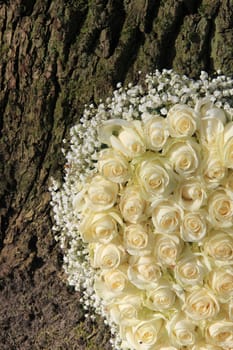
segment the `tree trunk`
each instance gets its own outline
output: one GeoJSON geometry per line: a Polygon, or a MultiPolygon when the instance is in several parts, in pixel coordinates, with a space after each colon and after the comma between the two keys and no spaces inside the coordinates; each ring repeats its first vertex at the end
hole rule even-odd
{"type": "Polygon", "coordinates": [[[0,155],[1,159],[0,206],[0,330],[0,349],[5,350],[21,350],[110,349],[109,335],[102,321],[94,322],[85,317],[85,312],[79,302],[79,295],[67,286],[62,267],[62,253],[54,239],[52,231],[52,217],[49,203],[50,199],[48,188],[51,176],[57,179],[62,177],[64,161],[61,151],[63,138],[68,137],[69,127],[78,122],[85,104],[96,103],[111,93],[117,82],[137,82],[139,69],[144,74],[159,68],[172,68],[191,77],[197,77],[202,69],[212,74],[218,68],[225,74],[233,74],[233,0],[225,0],[60,0],[0,0],[0,155]]]}

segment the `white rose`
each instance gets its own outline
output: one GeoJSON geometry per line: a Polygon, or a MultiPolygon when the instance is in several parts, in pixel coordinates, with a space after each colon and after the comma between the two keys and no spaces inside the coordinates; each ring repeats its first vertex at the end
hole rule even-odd
{"type": "Polygon", "coordinates": [[[175,267],[174,274],[177,282],[185,288],[192,287],[196,285],[200,285],[203,283],[203,279],[205,275],[206,271],[205,267],[198,258],[187,253],[185,257],[184,255],[181,260],[178,261],[175,267]]]}
{"type": "Polygon", "coordinates": [[[200,209],[206,202],[207,196],[206,189],[204,183],[199,179],[195,178],[195,179],[184,180],[184,181],[180,183],[175,192],[174,197],[175,200],[183,209],[191,211],[200,209]]]}
{"type": "Polygon", "coordinates": [[[151,246],[148,246],[149,241],[149,237],[148,226],[140,224],[132,224],[125,226],[123,234],[124,244],[124,246],[127,252],[132,255],[144,255],[151,251],[151,246]]]}
{"type": "Polygon", "coordinates": [[[110,290],[116,293],[122,292],[124,289],[127,281],[127,277],[126,276],[122,271],[115,269],[109,271],[104,274],[104,279],[105,283],[109,290],[110,290]]]}
{"type": "Polygon", "coordinates": [[[109,180],[116,183],[123,183],[127,181],[129,179],[130,175],[130,171],[129,164],[126,158],[120,154],[111,149],[104,149],[106,150],[102,150],[99,154],[98,161],[98,169],[102,176],[103,176],[109,180]]]}
{"type": "Polygon", "coordinates": [[[145,138],[148,149],[156,151],[160,151],[162,149],[166,142],[169,136],[169,133],[167,124],[167,120],[165,118],[158,116],[154,116],[147,120],[144,126],[144,130],[145,138]]]}
{"type": "Polygon", "coordinates": [[[223,147],[222,151],[223,155],[223,159],[224,165],[228,168],[233,168],[233,122],[229,122],[225,127],[224,129],[223,140],[223,147]]]}
{"type": "Polygon", "coordinates": [[[227,311],[229,319],[231,321],[233,321],[233,300],[232,298],[228,304],[227,303],[228,309],[227,311]]]}
{"type": "Polygon", "coordinates": [[[115,202],[116,203],[118,191],[118,185],[108,180],[101,176],[98,175],[94,177],[93,178],[91,182],[88,186],[87,197],[87,203],[90,208],[94,211],[99,211],[106,210],[114,206],[115,202]]]}
{"type": "Polygon", "coordinates": [[[210,287],[213,291],[217,295],[219,300],[223,303],[229,302],[230,300],[233,296],[233,267],[229,267],[224,269],[222,268],[216,269],[209,274],[208,279],[208,283],[210,287]]]}
{"type": "Polygon", "coordinates": [[[198,342],[198,343],[194,345],[191,349],[192,350],[223,350],[222,348],[211,344],[208,344],[204,342],[198,342]]]}
{"type": "Polygon", "coordinates": [[[166,196],[171,193],[175,185],[174,180],[174,175],[171,170],[168,164],[164,160],[157,157],[143,157],[140,164],[137,168],[136,173],[137,179],[141,190],[146,200],[151,201],[156,198],[166,196]]]}
{"type": "Polygon", "coordinates": [[[124,190],[123,194],[121,196],[119,205],[121,213],[125,221],[132,223],[138,223],[145,220],[147,218],[146,213],[146,201],[143,199],[138,186],[129,186],[124,189],[124,190]]]}
{"type": "Polygon", "coordinates": [[[231,169],[228,173],[226,178],[225,178],[223,183],[224,187],[233,193],[233,172],[231,169]]]}
{"type": "Polygon", "coordinates": [[[118,136],[117,135],[123,130],[124,126],[125,128],[129,128],[132,127],[132,123],[123,119],[109,119],[111,120],[104,121],[97,129],[98,135],[98,139],[104,144],[108,144],[106,145],[111,146],[111,142],[110,139],[112,135],[118,136]]]}
{"type": "Polygon", "coordinates": [[[157,199],[159,200],[155,200],[152,204],[152,221],[155,228],[156,233],[169,233],[179,232],[180,228],[180,223],[182,219],[183,215],[183,211],[181,207],[173,201],[168,199],[157,199]]]}
{"type": "Polygon", "coordinates": [[[96,294],[101,298],[103,299],[103,302],[108,302],[121,295],[124,293],[126,293],[131,290],[131,286],[129,284],[127,276],[124,270],[123,270],[119,268],[112,268],[114,269],[100,271],[102,272],[101,273],[96,275],[95,280],[94,286],[96,294]]]}
{"type": "Polygon", "coordinates": [[[217,107],[212,106],[211,108],[207,109],[205,113],[205,117],[211,118],[215,118],[221,120],[224,125],[226,122],[226,115],[223,109],[221,109],[217,107]]]}
{"type": "Polygon", "coordinates": [[[199,119],[198,115],[196,114],[195,110],[187,106],[188,105],[177,104],[172,107],[169,111],[167,115],[167,118],[170,135],[173,137],[183,137],[192,136],[195,132],[197,128],[198,119],[199,119]]]}
{"type": "Polygon", "coordinates": [[[211,343],[215,345],[219,346],[224,349],[229,349],[229,350],[233,348],[233,322],[223,320],[219,320],[219,321],[212,322],[207,328],[206,333],[206,339],[211,343]]]}
{"type": "Polygon", "coordinates": [[[162,273],[160,268],[158,264],[156,264],[155,258],[151,256],[132,256],[129,261],[128,273],[128,277],[131,283],[135,285],[137,288],[142,289],[150,288],[155,286],[160,278],[162,273]]]}
{"type": "Polygon", "coordinates": [[[206,218],[205,211],[195,211],[193,212],[186,212],[184,215],[181,226],[180,231],[180,235],[183,240],[187,242],[200,242],[205,236],[207,232],[207,228],[206,221],[205,216],[206,218]]]}
{"type": "Polygon", "coordinates": [[[221,182],[223,181],[227,174],[227,170],[219,156],[220,155],[216,152],[208,152],[205,156],[205,157],[203,161],[203,178],[205,182],[207,187],[211,189],[211,188],[215,188],[220,185],[221,182]]]}
{"type": "Polygon", "coordinates": [[[170,345],[170,344],[167,339],[167,337],[164,337],[164,341],[163,339],[160,340],[161,344],[159,344],[153,349],[156,350],[178,350],[178,348],[170,345]]]}
{"type": "Polygon", "coordinates": [[[204,288],[200,288],[196,289],[190,293],[188,293],[185,302],[183,306],[183,309],[186,314],[191,320],[198,321],[205,320],[209,320],[215,317],[219,312],[220,308],[217,300],[212,292],[204,288]]]}
{"type": "Polygon", "coordinates": [[[123,223],[119,213],[116,211],[110,210],[106,212],[95,213],[91,212],[86,212],[80,224],[79,228],[83,241],[88,243],[92,242],[109,243],[112,239],[118,235],[118,224],[123,225],[123,223]]]}
{"type": "Polygon", "coordinates": [[[126,327],[121,331],[122,335],[127,341],[130,349],[141,350],[153,350],[158,338],[159,338],[160,334],[159,334],[163,324],[163,320],[160,318],[156,317],[151,319],[143,321],[139,320],[138,321],[135,325],[130,327],[126,327]]]}
{"type": "Polygon", "coordinates": [[[192,321],[187,319],[184,314],[180,313],[174,315],[171,320],[167,323],[166,327],[168,332],[169,339],[170,339],[173,345],[180,347],[184,347],[194,345],[197,337],[196,329],[195,331],[196,326],[192,321]]]}
{"type": "Polygon", "coordinates": [[[233,264],[233,235],[223,231],[212,231],[208,237],[206,239],[204,243],[204,253],[209,256],[219,265],[228,265],[233,264]]]}
{"type": "Polygon", "coordinates": [[[220,190],[216,190],[213,194],[209,196],[208,203],[209,220],[210,222],[214,227],[227,228],[231,227],[233,224],[233,196],[231,192],[229,190],[225,189],[218,189],[220,190]]]}
{"type": "Polygon", "coordinates": [[[90,254],[92,259],[92,265],[94,268],[107,269],[116,268],[124,261],[126,256],[125,253],[123,246],[110,243],[108,244],[93,243],[89,245],[90,254]]]}
{"type": "Polygon", "coordinates": [[[213,108],[213,102],[209,99],[211,98],[206,97],[204,98],[198,99],[194,108],[194,109],[200,116],[201,117],[205,117],[206,113],[208,109],[213,108]]]}
{"type": "Polygon", "coordinates": [[[224,127],[224,125],[220,118],[218,119],[214,117],[206,117],[202,119],[201,118],[200,135],[200,143],[204,146],[209,150],[214,151],[218,151],[219,146],[221,145],[224,127]]]}
{"type": "Polygon", "coordinates": [[[139,294],[128,294],[130,295],[125,295],[119,298],[118,298],[108,305],[107,309],[110,315],[111,320],[117,324],[122,325],[128,325],[135,320],[138,316],[139,311],[142,306],[142,302],[141,295],[139,294]]]}
{"type": "Polygon", "coordinates": [[[177,260],[182,250],[182,243],[178,236],[174,235],[156,235],[156,238],[154,251],[154,255],[159,264],[163,265],[167,265],[172,267],[175,266],[177,260]]]}
{"type": "Polygon", "coordinates": [[[160,282],[156,287],[152,289],[146,290],[144,301],[144,305],[151,310],[163,312],[163,311],[168,310],[173,307],[174,304],[176,300],[176,295],[170,284],[166,282],[160,282]]]}
{"type": "Polygon", "coordinates": [[[146,151],[146,147],[141,123],[140,121],[136,121],[128,122],[121,120],[117,119],[113,120],[105,122],[99,129],[99,139],[104,143],[106,143],[114,149],[129,158],[133,158],[142,155],[146,151]]]}
{"type": "Polygon", "coordinates": [[[168,143],[164,149],[164,154],[170,161],[175,172],[180,175],[185,177],[195,175],[200,167],[200,156],[201,152],[200,147],[197,142],[195,142],[191,139],[173,139],[168,143]]]}
{"type": "Polygon", "coordinates": [[[199,99],[197,102],[194,109],[200,115],[202,119],[207,117],[221,120],[224,125],[226,122],[226,117],[225,112],[221,109],[215,106],[213,102],[209,99],[211,98],[205,97],[207,98],[199,99]]]}

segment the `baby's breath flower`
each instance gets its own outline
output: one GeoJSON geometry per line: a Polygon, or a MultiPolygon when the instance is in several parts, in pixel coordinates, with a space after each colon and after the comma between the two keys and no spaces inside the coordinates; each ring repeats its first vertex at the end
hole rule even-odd
{"type": "Polygon", "coordinates": [[[71,128],[69,141],[64,139],[62,151],[66,156],[63,185],[51,178],[50,191],[52,195],[51,205],[53,210],[55,222],[53,229],[54,235],[64,253],[63,262],[68,283],[82,294],[81,300],[87,317],[94,321],[95,313],[102,316],[105,324],[109,326],[112,338],[110,342],[114,350],[203,349],[232,349],[232,330],[233,312],[232,300],[233,260],[233,187],[232,183],[233,153],[233,80],[218,72],[213,79],[203,70],[199,79],[193,80],[169,70],[157,71],[146,76],[144,85],[130,83],[126,88],[119,81],[113,95],[96,107],[92,104],[86,106],[79,123],[71,128]]]}

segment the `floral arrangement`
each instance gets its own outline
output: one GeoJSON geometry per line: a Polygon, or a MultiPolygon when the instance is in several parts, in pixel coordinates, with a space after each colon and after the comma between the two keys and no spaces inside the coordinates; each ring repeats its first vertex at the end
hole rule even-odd
{"type": "Polygon", "coordinates": [[[96,312],[104,317],[112,332],[113,349],[151,350],[168,350],[181,349],[202,350],[233,349],[233,121],[233,95],[232,80],[222,75],[211,78],[203,71],[199,80],[193,80],[172,71],[165,70],[146,76],[143,86],[130,84],[126,89],[119,84],[112,97],[96,106],[87,106],[80,122],[71,129],[64,183],[60,185],[54,181],[51,190],[55,223],[54,230],[64,252],[64,265],[69,284],[82,291],[84,307],[91,313],[96,312]]]}

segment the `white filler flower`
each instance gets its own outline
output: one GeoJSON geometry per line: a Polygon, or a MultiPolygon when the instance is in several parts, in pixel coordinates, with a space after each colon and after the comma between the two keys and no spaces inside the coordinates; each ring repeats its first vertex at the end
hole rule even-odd
{"type": "Polygon", "coordinates": [[[64,183],[60,185],[54,181],[51,190],[55,222],[54,231],[64,253],[64,267],[69,284],[82,293],[82,300],[85,310],[99,314],[104,317],[111,330],[113,349],[119,350],[233,350],[233,121],[233,108],[232,90],[233,80],[222,75],[212,79],[202,71],[200,78],[195,81],[172,71],[165,70],[146,76],[143,86],[137,85],[124,88],[120,85],[111,98],[95,107],[91,105],[86,108],[79,124],[72,127],[70,134],[71,148],[67,151],[64,183]]]}

